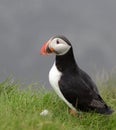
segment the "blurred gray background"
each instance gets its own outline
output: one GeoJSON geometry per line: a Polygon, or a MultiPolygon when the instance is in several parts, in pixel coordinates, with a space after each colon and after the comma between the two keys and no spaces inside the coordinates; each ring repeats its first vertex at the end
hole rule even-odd
{"type": "Polygon", "coordinates": [[[54,56],[45,57],[39,55],[39,51],[42,44],[52,36],[58,34],[62,34],[66,36],[71,42],[74,48],[74,52],[79,66],[91,75],[93,75],[103,70],[110,72],[115,68],[116,64],[116,0],[54,0],[0,0],[0,79],[1,81],[9,75],[13,75],[14,78],[22,82],[30,83],[33,82],[40,82],[46,84],[48,83],[48,72],[52,65],[54,60],[54,56]]]}

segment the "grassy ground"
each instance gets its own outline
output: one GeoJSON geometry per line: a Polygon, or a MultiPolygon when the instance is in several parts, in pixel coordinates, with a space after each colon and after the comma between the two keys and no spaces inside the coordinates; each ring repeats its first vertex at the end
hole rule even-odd
{"type": "MultiPolygon", "coordinates": [[[[42,88],[34,89],[32,91],[31,87],[28,87],[28,89],[19,90],[18,87],[17,83],[12,83],[9,81],[5,81],[1,83],[0,84],[0,130],[116,130],[116,115],[115,111],[112,115],[107,116],[105,115],[101,115],[94,113],[85,113],[83,112],[79,113],[77,117],[76,117],[69,115],[67,106],[59,99],[53,91],[42,88]],[[49,109],[49,112],[47,116],[40,116],[40,112],[45,109],[49,109]]],[[[116,80],[111,80],[106,83],[102,84],[99,83],[100,88],[100,92],[102,96],[108,104],[109,105],[115,110],[116,108],[116,87],[114,82],[112,81],[116,81],[116,80]]]]}

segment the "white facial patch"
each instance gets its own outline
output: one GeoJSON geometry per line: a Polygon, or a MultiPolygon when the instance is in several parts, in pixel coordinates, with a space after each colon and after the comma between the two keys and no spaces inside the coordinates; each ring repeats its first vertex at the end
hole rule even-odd
{"type": "Polygon", "coordinates": [[[63,55],[67,53],[71,47],[70,45],[69,45],[63,40],[59,38],[56,38],[52,40],[49,46],[49,47],[54,48],[54,49],[58,56],[59,55],[63,55]],[[57,43],[57,39],[59,42],[60,43],[57,43]]]}

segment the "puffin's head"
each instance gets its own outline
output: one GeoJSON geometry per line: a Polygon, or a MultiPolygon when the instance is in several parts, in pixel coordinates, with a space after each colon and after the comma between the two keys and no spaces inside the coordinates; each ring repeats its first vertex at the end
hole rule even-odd
{"type": "Polygon", "coordinates": [[[69,40],[65,37],[61,35],[56,35],[58,36],[55,36],[51,38],[45,43],[43,44],[40,50],[40,54],[47,55],[52,54],[50,53],[55,53],[57,55],[63,55],[67,53],[70,49],[71,48],[71,44],[69,40]]]}

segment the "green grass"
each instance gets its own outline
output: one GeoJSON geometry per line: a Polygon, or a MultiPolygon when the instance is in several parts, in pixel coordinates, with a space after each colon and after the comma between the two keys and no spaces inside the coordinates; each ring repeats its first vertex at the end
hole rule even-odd
{"type": "MultiPolygon", "coordinates": [[[[0,130],[116,130],[116,114],[115,112],[111,115],[102,115],[94,113],[83,113],[85,112],[78,113],[77,117],[72,116],[68,113],[68,109],[67,105],[59,99],[53,91],[43,88],[39,85],[37,86],[38,88],[33,89],[33,85],[30,87],[23,89],[19,89],[20,84],[19,86],[17,83],[11,83],[11,82],[7,80],[1,83],[0,84],[0,130]],[[45,109],[49,109],[49,112],[47,116],[40,116],[40,112],[45,109]]],[[[100,92],[102,96],[107,103],[109,105],[115,110],[116,108],[116,88],[115,84],[111,83],[111,80],[106,83],[100,85],[100,92]]]]}

